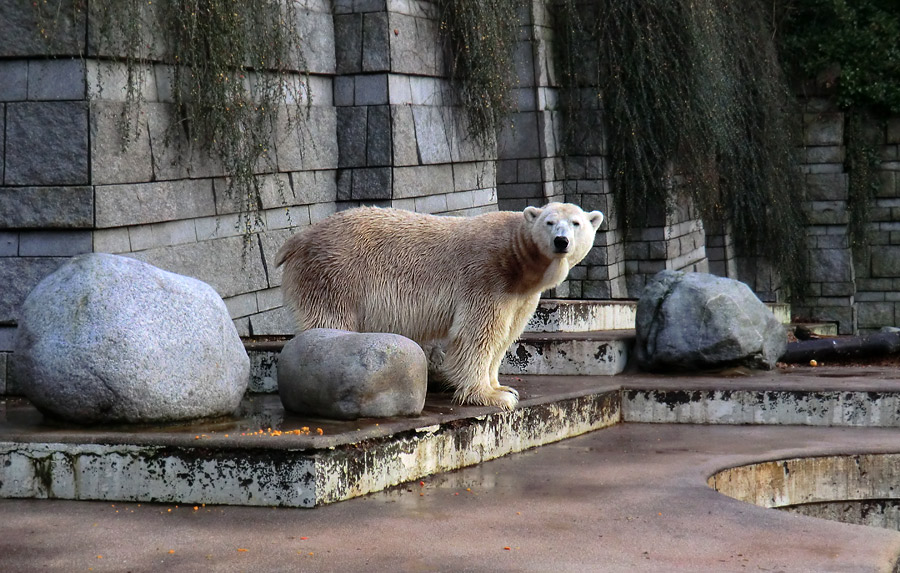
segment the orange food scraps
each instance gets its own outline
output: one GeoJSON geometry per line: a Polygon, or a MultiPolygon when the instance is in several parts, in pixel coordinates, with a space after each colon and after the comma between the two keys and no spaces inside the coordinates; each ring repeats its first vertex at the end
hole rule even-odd
{"type": "MultiPolygon", "coordinates": [[[[241,436],[263,436],[276,437],[284,435],[311,435],[311,429],[305,426],[299,429],[289,430],[274,430],[270,428],[253,432],[242,432],[241,436]]],[[[317,428],[316,431],[319,435],[324,435],[324,430],[317,428]]]]}
{"type": "Polygon", "coordinates": [[[511,547],[510,546],[506,546],[505,545],[504,550],[510,551],[511,549],[511,547]]]}
{"type": "Polygon", "coordinates": [[[175,550],[173,549],[171,549],[167,552],[170,554],[174,554],[175,552],[175,550]]]}
{"type": "Polygon", "coordinates": [[[245,548],[238,548],[237,551],[240,552],[248,552],[249,550],[245,548]]]}
{"type": "Polygon", "coordinates": [[[308,540],[308,537],[302,536],[304,537],[300,537],[300,540],[308,540]]]}

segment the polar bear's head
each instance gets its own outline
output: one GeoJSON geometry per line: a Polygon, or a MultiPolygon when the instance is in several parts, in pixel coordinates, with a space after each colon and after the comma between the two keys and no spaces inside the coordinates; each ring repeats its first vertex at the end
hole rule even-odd
{"type": "Polygon", "coordinates": [[[551,258],[567,258],[570,267],[581,261],[587,254],[593,245],[595,234],[604,219],[603,213],[599,211],[585,212],[579,207],[573,204],[552,202],[541,208],[527,207],[524,211],[525,220],[530,227],[532,238],[545,255],[551,258]]]}

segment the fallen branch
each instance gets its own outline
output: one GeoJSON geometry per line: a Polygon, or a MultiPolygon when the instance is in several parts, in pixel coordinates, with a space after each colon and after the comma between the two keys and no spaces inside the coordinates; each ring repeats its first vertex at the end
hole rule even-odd
{"type": "Polygon", "coordinates": [[[900,332],[881,332],[863,337],[833,338],[808,340],[789,343],[785,352],[779,360],[783,363],[805,363],[811,360],[823,361],[838,358],[862,358],[876,356],[883,356],[900,352],[900,332]]]}

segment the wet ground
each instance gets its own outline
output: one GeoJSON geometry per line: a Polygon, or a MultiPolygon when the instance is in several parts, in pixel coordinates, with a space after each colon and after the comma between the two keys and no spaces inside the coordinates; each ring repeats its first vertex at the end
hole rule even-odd
{"type": "MultiPolygon", "coordinates": [[[[721,495],[707,487],[707,478],[721,469],[759,461],[828,454],[900,452],[900,428],[889,428],[660,424],[626,423],[472,467],[429,477],[382,492],[313,509],[0,499],[0,571],[392,571],[891,571],[900,552],[899,532],[821,520],[757,507],[721,495]]],[[[605,379],[604,383],[664,388],[741,386],[768,388],[775,382],[786,388],[886,392],[900,391],[896,369],[881,366],[869,368],[793,368],[763,374],[734,372],[704,376],[658,377],[633,374],[605,379]]],[[[291,435],[289,439],[317,441],[359,431],[347,422],[342,428],[286,417],[267,398],[253,422],[219,421],[210,426],[165,429],[186,441],[246,439],[273,444],[272,434],[236,437],[231,433],[253,433],[272,422],[284,431],[310,426],[311,435],[291,435]]],[[[7,403],[7,420],[36,424],[59,439],[72,439],[78,428],[46,426],[32,414],[7,403]]],[[[480,413],[455,408],[440,396],[429,402],[429,415],[441,418],[480,413]]],[[[524,379],[518,384],[527,398],[540,399],[553,380],[538,384],[524,379]]],[[[0,426],[0,437],[8,440],[11,426],[0,426]]],[[[368,431],[389,432],[379,424],[368,431]]]]}
{"type": "Polygon", "coordinates": [[[8,572],[47,570],[64,571],[583,571],[890,571],[900,548],[900,533],[815,519],[752,506],[718,494],[706,486],[706,478],[719,469],[758,460],[845,451],[900,451],[900,435],[893,429],[716,426],[626,424],[368,496],[311,510],[35,500],[0,500],[0,570],[8,572]]]}

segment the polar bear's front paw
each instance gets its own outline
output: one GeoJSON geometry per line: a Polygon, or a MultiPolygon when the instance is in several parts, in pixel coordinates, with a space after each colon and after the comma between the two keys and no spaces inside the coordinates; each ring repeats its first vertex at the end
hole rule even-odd
{"type": "Polygon", "coordinates": [[[519,394],[517,390],[511,387],[499,385],[496,389],[502,392],[509,392],[516,398],[517,402],[519,398],[519,394]]]}
{"type": "Polygon", "coordinates": [[[509,387],[502,386],[496,389],[493,389],[491,393],[485,397],[485,405],[493,406],[508,410],[515,410],[519,400],[518,392],[514,389],[509,387]]]}

